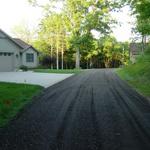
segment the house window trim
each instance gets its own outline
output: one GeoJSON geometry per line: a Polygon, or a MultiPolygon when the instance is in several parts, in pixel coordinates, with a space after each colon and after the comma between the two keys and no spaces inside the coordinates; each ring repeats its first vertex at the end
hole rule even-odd
{"type": "Polygon", "coordinates": [[[34,53],[26,53],[26,62],[29,63],[33,63],[34,61],[34,53]]]}

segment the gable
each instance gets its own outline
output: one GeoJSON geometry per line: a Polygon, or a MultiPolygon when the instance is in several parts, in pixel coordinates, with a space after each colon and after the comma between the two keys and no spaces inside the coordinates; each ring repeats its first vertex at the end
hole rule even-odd
{"type": "Polygon", "coordinates": [[[25,49],[23,53],[26,52],[32,52],[38,54],[40,53],[33,47],[31,45],[29,48],[25,49]]]}
{"type": "Polygon", "coordinates": [[[17,39],[13,38],[15,39],[12,38],[4,32],[4,31],[0,29],[0,52],[16,52],[14,51],[19,52],[23,52],[29,50],[31,50],[38,54],[38,52],[35,48],[21,40],[22,39],[17,39]]]}
{"type": "Polygon", "coordinates": [[[21,49],[21,47],[20,47],[11,39],[12,38],[8,36],[10,35],[5,34],[0,28],[0,52],[16,52],[14,51],[19,52],[21,49]]]}
{"type": "Polygon", "coordinates": [[[0,31],[0,38],[6,38],[6,35],[0,31]]]}
{"type": "Polygon", "coordinates": [[[14,42],[7,38],[0,38],[0,52],[16,52],[14,51],[18,52],[22,49],[18,47],[14,42]]]}
{"type": "Polygon", "coordinates": [[[32,53],[37,53],[39,52],[35,51],[35,49],[31,47],[27,49],[23,52],[29,53],[27,52],[32,53]]]}

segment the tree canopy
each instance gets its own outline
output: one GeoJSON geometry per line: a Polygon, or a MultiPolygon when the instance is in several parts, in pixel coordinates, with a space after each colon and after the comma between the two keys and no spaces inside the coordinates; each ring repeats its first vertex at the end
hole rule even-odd
{"type": "Polygon", "coordinates": [[[136,27],[138,31],[139,32],[143,35],[150,35],[150,1],[148,0],[123,0],[124,3],[130,5],[130,6],[132,9],[133,14],[135,15],[137,20],[136,23],[136,27]]]}
{"type": "Polygon", "coordinates": [[[107,67],[116,67],[120,65],[125,63],[128,58],[128,49],[125,49],[123,45],[125,43],[119,43],[115,38],[110,36],[111,31],[111,27],[115,22],[111,16],[111,12],[114,11],[122,5],[118,1],[114,0],[65,0],[50,0],[46,5],[42,5],[36,0],[28,0],[33,6],[37,6],[43,8],[45,12],[45,16],[43,17],[39,26],[38,35],[38,39],[34,43],[35,46],[43,52],[43,57],[48,56],[50,60],[51,68],[72,68],[77,67],[75,68],[107,67]],[[57,12],[55,8],[56,8],[59,3],[63,4],[61,11],[57,12]],[[99,32],[99,38],[95,39],[93,31],[99,32]],[[122,58],[123,55],[124,61],[122,58]]]}

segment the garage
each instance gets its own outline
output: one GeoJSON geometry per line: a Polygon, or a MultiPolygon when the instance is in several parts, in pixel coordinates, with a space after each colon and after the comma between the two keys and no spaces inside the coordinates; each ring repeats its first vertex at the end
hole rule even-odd
{"type": "Polygon", "coordinates": [[[13,63],[14,65],[13,60],[13,53],[5,52],[0,52],[0,72],[4,72],[13,71],[14,70],[14,66],[13,63]]]}

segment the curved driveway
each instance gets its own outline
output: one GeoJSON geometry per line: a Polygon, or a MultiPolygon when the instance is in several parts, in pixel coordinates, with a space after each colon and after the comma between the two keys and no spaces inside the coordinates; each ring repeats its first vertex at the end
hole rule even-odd
{"type": "Polygon", "coordinates": [[[105,70],[94,70],[86,71],[78,75],[73,76],[53,86],[48,88],[38,97],[34,100],[33,104],[27,107],[15,120],[11,121],[9,125],[3,129],[0,130],[0,150],[150,150],[150,105],[146,98],[141,96],[122,81],[110,70],[105,70]]]}

